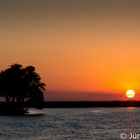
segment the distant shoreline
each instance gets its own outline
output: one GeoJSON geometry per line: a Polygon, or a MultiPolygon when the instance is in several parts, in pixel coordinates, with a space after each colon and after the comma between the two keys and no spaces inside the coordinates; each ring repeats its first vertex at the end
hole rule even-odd
{"type": "Polygon", "coordinates": [[[45,107],[43,108],[89,108],[93,107],[91,108],[98,107],[140,107],[140,101],[133,101],[129,100],[131,101],[51,101],[45,102],[43,106],[45,107]]]}
{"type": "MultiPolygon", "coordinates": [[[[111,107],[140,107],[140,101],[130,100],[131,101],[127,100],[129,101],[45,101],[41,106],[41,108],[87,108],[102,107],[106,107],[104,108],[111,107]]],[[[0,110],[4,110],[5,109],[6,103],[4,102],[0,102],[0,110]]],[[[30,104],[25,104],[24,106],[28,108],[33,108],[35,107],[30,104]]]]}

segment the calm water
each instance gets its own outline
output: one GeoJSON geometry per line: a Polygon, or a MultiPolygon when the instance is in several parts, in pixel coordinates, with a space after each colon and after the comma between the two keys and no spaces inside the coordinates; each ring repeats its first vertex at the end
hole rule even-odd
{"type": "Polygon", "coordinates": [[[80,108],[82,109],[45,109],[41,111],[45,114],[41,116],[28,117],[16,117],[4,116],[0,116],[0,140],[120,140],[120,133],[124,132],[128,135],[131,133],[135,133],[140,134],[140,109],[138,108],[94,108],[84,109],[80,108]]]}

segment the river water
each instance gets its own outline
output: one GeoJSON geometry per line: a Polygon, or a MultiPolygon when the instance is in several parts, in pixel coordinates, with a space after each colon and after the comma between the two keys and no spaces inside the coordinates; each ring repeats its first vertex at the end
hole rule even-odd
{"type": "MultiPolygon", "coordinates": [[[[132,139],[131,136],[133,133],[133,139],[140,139],[139,135],[140,133],[140,108],[87,108],[65,109],[61,108],[59,109],[44,109],[40,111],[44,115],[38,116],[0,116],[0,140],[115,140],[128,139],[132,139]],[[121,133],[121,138],[119,137],[121,133]]],[[[35,113],[39,112],[35,110],[30,110],[35,113]]]]}

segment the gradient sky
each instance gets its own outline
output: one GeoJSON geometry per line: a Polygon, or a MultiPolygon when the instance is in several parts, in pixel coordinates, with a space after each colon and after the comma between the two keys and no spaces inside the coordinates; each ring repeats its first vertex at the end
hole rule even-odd
{"type": "Polygon", "coordinates": [[[41,75],[43,80],[47,85],[47,99],[50,100],[111,100],[125,99],[124,94],[127,89],[134,89],[137,93],[136,99],[140,99],[139,95],[140,87],[140,0],[0,0],[0,69],[4,69],[9,65],[15,63],[20,63],[24,65],[32,65],[36,66],[37,70],[41,75]]]}

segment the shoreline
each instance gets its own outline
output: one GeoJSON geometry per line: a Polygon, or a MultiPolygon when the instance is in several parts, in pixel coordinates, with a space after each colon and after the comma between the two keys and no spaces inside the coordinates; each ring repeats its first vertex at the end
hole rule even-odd
{"type": "MultiPolygon", "coordinates": [[[[140,101],[130,100],[126,101],[47,101],[46,103],[46,101],[41,105],[40,109],[45,108],[87,108],[102,107],[140,107],[140,101]]],[[[6,110],[4,109],[7,109],[6,103],[4,102],[0,102],[0,109],[2,112],[6,110]]],[[[35,106],[31,104],[25,103],[23,106],[26,108],[36,108],[35,106]]]]}
{"type": "Polygon", "coordinates": [[[44,103],[43,107],[46,108],[87,108],[102,107],[140,107],[140,101],[133,101],[129,100],[131,101],[54,101],[44,102],[44,103]]]}

